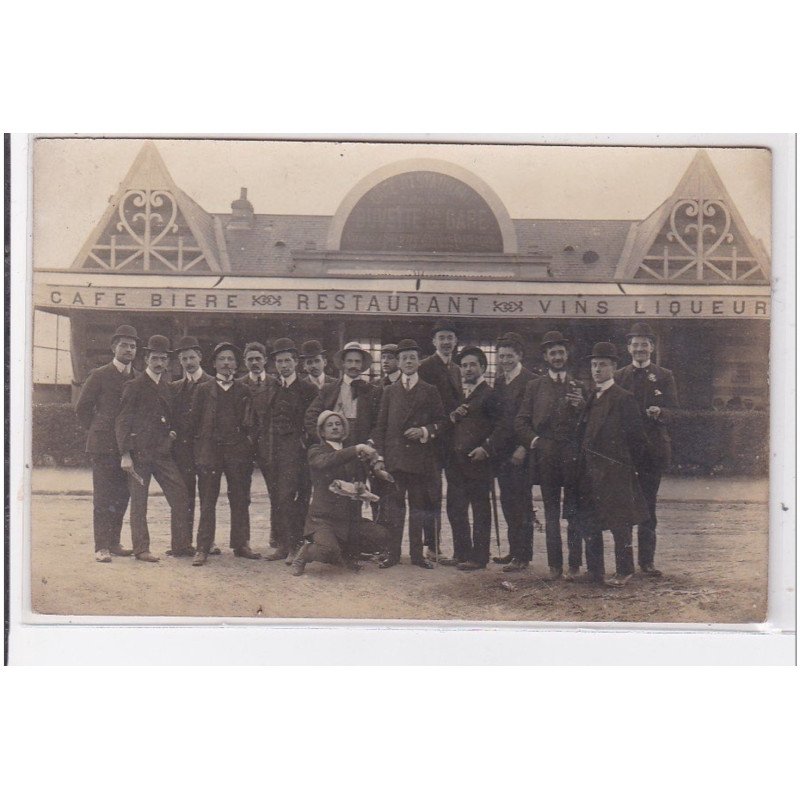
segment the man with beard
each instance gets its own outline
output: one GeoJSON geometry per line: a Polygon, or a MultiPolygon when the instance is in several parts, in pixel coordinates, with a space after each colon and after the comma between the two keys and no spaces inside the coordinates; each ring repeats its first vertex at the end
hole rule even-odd
{"type": "Polygon", "coordinates": [[[387,343],[381,347],[381,377],[375,379],[374,383],[379,386],[384,387],[392,384],[399,380],[402,374],[399,367],[397,348],[397,344],[391,343],[387,343]]]}
{"type": "Polygon", "coordinates": [[[668,428],[672,411],[678,407],[677,391],[673,372],[651,362],[655,347],[655,335],[648,323],[635,323],[627,335],[628,351],[632,357],[632,363],[615,373],[614,378],[617,384],[633,394],[651,446],[652,456],[639,472],[639,482],[648,507],[649,519],[639,524],[637,530],[639,567],[643,573],[651,577],[657,577],[662,574],[654,565],[657,518],[656,512],[657,496],[663,472],[671,462],[671,442],[668,428]]]}
{"type": "Polygon", "coordinates": [[[520,409],[527,385],[537,377],[522,365],[523,343],[519,335],[511,332],[502,335],[497,342],[497,361],[499,368],[494,387],[497,397],[503,408],[503,423],[506,433],[502,447],[497,454],[497,477],[500,493],[500,501],[508,532],[509,552],[506,557],[492,559],[497,563],[503,564],[504,573],[526,569],[532,559],[534,516],[528,472],[528,448],[518,443],[514,430],[514,421],[520,409]]]}
{"type": "Polygon", "coordinates": [[[400,562],[407,497],[409,509],[409,540],[412,565],[432,570],[433,564],[423,555],[423,537],[436,544],[435,511],[437,497],[441,497],[436,486],[437,462],[433,447],[446,419],[439,393],[433,386],[420,380],[418,373],[420,348],[414,340],[404,339],[398,343],[399,364],[403,374],[400,380],[384,389],[374,436],[376,450],[384,456],[386,469],[395,479],[395,490],[387,496],[390,537],[388,557],[380,564],[381,568],[390,568],[400,562]]]}
{"type": "Polygon", "coordinates": [[[614,378],[617,362],[616,348],[609,341],[594,344],[590,359],[594,388],[583,408],[577,431],[579,450],[577,492],[577,522],[579,531],[586,541],[587,571],[592,582],[605,583],[603,530],[611,530],[614,540],[616,570],[608,584],[617,587],[624,586],[632,577],[634,570],[632,538],[632,526],[647,519],[648,509],[636,473],[649,458],[649,444],[634,396],[617,385],[614,378]]]}
{"type": "MultiPolygon", "coordinates": [[[[196,390],[199,385],[214,380],[212,376],[204,372],[201,366],[202,353],[197,338],[192,336],[185,336],[179,340],[175,351],[183,371],[183,377],[169,384],[173,395],[173,406],[174,424],[177,437],[172,446],[172,455],[187,488],[189,507],[190,530],[193,530],[196,500],[198,472],[194,457],[194,440],[192,431],[188,428],[188,418],[196,390]]],[[[216,547],[212,547],[211,553],[219,555],[220,550],[216,547]]],[[[166,555],[173,555],[171,549],[166,555]]]]}
{"type": "Polygon", "coordinates": [[[335,379],[325,373],[325,368],[327,364],[326,354],[318,340],[310,340],[305,342],[301,345],[300,358],[306,373],[302,381],[310,383],[320,392],[325,386],[335,383],[335,379]]]}
{"type": "Polygon", "coordinates": [[[310,383],[298,379],[296,371],[299,355],[294,342],[287,338],[276,339],[270,356],[275,362],[279,383],[272,404],[270,419],[271,451],[271,471],[274,477],[276,538],[278,542],[277,549],[266,558],[271,561],[284,560],[290,565],[302,542],[302,535],[310,494],[310,481],[306,451],[307,435],[304,426],[306,408],[318,397],[318,389],[310,383]]]}
{"type": "Polygon", "coordinates": [[[145,356],[146,370],[125,386],[115,427],[118,448],[121,455],[120,466],[128,475],[131,498],[130,524],[135,558],[140,561],[153,563],[160,560],[150,552],[150,541],[147,517],[149,487],[152,476],[158,482],[170,507],[171,521],[171,551],[174,556],[192,556],[188,493],[184,480],[172,457],[172,444],[177,438],[172,419],[172,392],[168,385],[166,373],[171,355],[169,341],[166,336],[154,335],[149,338],[145,356]]]}
{"type": "Polygon", "coordinates": [[[252,443],[249,437],[252,415],[250,390],[243,384],[233,380],[240,357],[240,350],[229,342],[221,342],[213,349],[212,360],[216,375],[215,380],[198,386],[189,416],[189,427],[195,438],[195,461],[199,470],[198,487],[200,499],[200,517],[194,566],[204,566],[215,539],[216,509],[222,474],[226,477],[228,501],[230,506],[230,544],[235,556],[250,559],[257,559],[262,556],[250,548],[250,483],[252,468],[252,443]]]}
{"type": "Polygon", "coordinates": [[[76,416],[87,433],[86,450],[92,464],[93,494],[93,527],[96,562],[110,563],[113,555],[126,557],[134,552],[121,546],[121,530],[130,495],[127,476],[120,466],[120,457],[115,434],[115,420],[118,414],[124,386],[139,374],[131,367],[140,341],[133,326],[123,325],[118,327],[111,339],[112,361],[91,371],[83,387],[75,407],[76,416]]]}
{"type": "MultiPolygon", "coordinates": [[[[434,386],[438,390],[445,414],[449,415],[460,404],[461,390],[461,377],[460,370],[453,361],[458,342],[458,332],[455,324],[448,320],[438,320],[431,332],[435,353],[421,361],[419,365],[419,379],[434,386]]],[[[444,432],[435,449],[437,457],[436,484],[438,495],[435,505],[435,529],[432,535],[426,534],[425,541],[427,559],[437,560],[442,554],[436,551],[435,541],[440,538],[441,522],[442,472],[446,473],[449,455],[451,451],[450,432],[444,432]]]]}
{"type": "Polygon", "coordinates": [[[361,552],[382,550],[386,543],[387,534],[384,528],[362,517],[362,501],[357,496],[347,496],[333,491],[334,484],[341,482],[351,485],[357,490],[364,491],[365,468],[363,461],[377,457],[375,449],[364,443],[347,446],[349,424],[339,411],[325,410],[318,415],[316,437],[321,441],[309,449],[309,462],[313,487],[309,513],[305,524],[304,537],[306,541],[294,557],[292,575],[299,576],[303,574],[306,564],[315,561],[345,566],[356,571],[359,567],[357,557],[361,552]]]}
{"type": "Polygon", "coordinates": [[[514,423],[518,444],[529,449],[530,468],[529,483],[540,485],[545,513],[545,533],[549,573],[552,580],[560,579],[563,574],[563,557],[560,519],[567,518],[568,579],[573,580],[580,570],[582,549],[580,533],[574,524],[575,504],[575,480],[576,450],[575,429],[584,401],[584,386],[567,372],[568,352],[567,348],[568,340],[558,331],[548,331],[540,344],[542,355],[549,369],[546,374],[528,384],[514,423]]]}

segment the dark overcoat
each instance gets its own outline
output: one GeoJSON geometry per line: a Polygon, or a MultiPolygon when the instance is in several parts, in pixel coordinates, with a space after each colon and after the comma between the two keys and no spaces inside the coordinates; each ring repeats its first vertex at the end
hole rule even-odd
{"type": "Polygon", "coordinates": [[[204,371],[198,381],[188,381],[185,377],[170,383],[169,385],[173,398],[173,422],[177,437],[173,445],[173,452],[185,450],[193,453],[194,443],[194,437],[189,425],[189,413],[197,390],[201,385],[210,381],[214,381],[214,377],[204,371]]]}
{"type": "Polygon", "coordinates": [[[130,452],[144,458],[157,454],[162,455],[170,453],[172,443],[169,435],[174,429],[172,403],[173,395],[165,375],[156,384],[145,371],[126,384],[123,392],[120,410],[115,423],[115,431],[118,449],[120,453],[130,452]]]}
{"type": "Polygon", "coordinates": [[[115,432],[115,421],[120,409],[123,390],[127,383],[135,379],[140,374],[131,368],[130,374],[120,373],[112,361],[105,365],[91,371],[85,382],[75,406],[76,415],[83,428],[87,430],[86,453],[94,455],[119,455],[115,432]]]}
{"type": "Polygon", "coordinates": [[[421,380],[435,387],[440,395],[444,411],[447,415],[459,405],[461,396],[461,375],[459,367],[451,360],[448,365],[435,353],[420,362],[418,373],[421,380]]]}
{"type": "Polygon", "coordinates": [[[254,457],[266,464],[271,458],[272,445],[271,426],[271,414],[272,402],[280,384],[276,378],[265,373],[264,379],[260,385],[255,383],[248,374],[236,380],[251,392],[251,417],[248,421],[248,429],[250,438],[253,443],[254,457]]]}
{"type": "Polygon", "coordinates": [[[523,366],[519,374],[509,385],[505,381],[504,375],[502,371],[496,376],[494,387],[498,399],[502,405],[502,416],[501,421],[504,431],[501,448],[496,452],[496,459],[499,464],[511,457],[518,444],[515,432],[515,419],[521,405],[527,387],[530,382],[539,377],[523,366]]]}

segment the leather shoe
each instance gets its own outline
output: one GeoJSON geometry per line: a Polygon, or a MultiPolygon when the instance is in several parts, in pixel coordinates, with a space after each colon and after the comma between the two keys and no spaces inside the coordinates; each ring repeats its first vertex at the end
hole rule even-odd
{"type": "Polygon", "coordinates": [[[567,572],[564,577],[564,580],[568,582],[574,582],[580,574],[580,567],[569,567],[567,572]]]}
{"type": "Polygon", "coordinates": [[[557,581],[563,579],[563,570],[559,568],[550,567],[548,572],[548,576],[545,580],[553,581],[557,581]]]}
{"type": "Polygon", "coordinates": [[[440,558],[438,562],[440,565],[449,567],[456,566],[463,562],[455,558],[440,558]]]}
{"type": "Polygon", "coordinates": [[[511,554],[501,557],[493,557],[492,561],[496,564],[501,564],[505,565],[509,564],[513,560],[511,554]]]}
{"type": "Polygon", "coordinates": [[[99,563],[111,563],[112,560],[110,552],[108,549],[101,549],[96,552],[96,561],[99,563]]]}
{"type": "Polygon", "coordinates": [[[234,550],[234,556],[250,559],[259,559],[262,557],[260,553],[254,552],[248,545],[244,546],[234,550]]]}
{"type": "Polygon", "coordinates": [[[434,569],[434,564],[426,558],[412,560],[412,564],[421,568],[428,569],[434,569]]]}
{"type": "Polygon", "coordinates": [[[632,577],[632,574],[622,575],[615,573],[607,582],[608,586],[618,587],[622,587],[628,583],[632,577]]]}
{"type": "Polygon", "coordinates": [[[387,569],[392,567],[398,564],[399,560],[392,557],[388,557],[379,561],[378,565],[379,569],[387,569]]]}
{"type": "Polygon", "coordinates": [[[470,561],[460,563],[457,567],[457,569],[463,571],[473,571],[485,569],[487,565],[480,564],[476,562],[470,561]]]}
{"type": "Polygon", "coordinates": [[[205,564],[207,560],[207,554],[201,550],[197,550],[194,557],[192,561],[192,566],[201,566],[205,564]]]}
{"type": "Polygon", "coordinates": [[[113,556],[126,557],[133,555],[133,550],[124,548],[118,545],[107,548],[109,553],[113,556]]]}
{"type": "Polygon", "coordinates": [[[588,582],[601,584],[605,584],[605,576],[602,572],[597,572],[587,571],[586,576],[588,582]]]}
{"type": "Polygon", "coordinates": [[[641,572],[649,577],[660,577],[664,574],[660,570],[656,569],[652,564],[640,567],[641,572]]]}
{"type": "Polygon", "coordinates": [[[195,555],[195,547],[189,546],[184,548],[173,550],[168,550],[166,553],[167,556],[178,557],[182,557],[191,556],[195,555]]]}
{"type": "Polygon", "coordinates": [[[521,561],[516,559],[512,559],[509,563],[502,567],[502,572],[508,573],[526,570],[529,568],[529,562],[525,561],[521,561]]]}
{"type": "Polygon", "coordinates": [[[219,547],[213,546],[209,551],[208,555],[217,556],[221,555],[221,551],[219,547]]]}
{"type": "Polygon", "coordinates": [[[291,566],[300,549],[299,547],[291,549],[285,560],[286,566],[291,566]]]}
{"type": "Polygon", "coordinates": [[[155,563],[159,561],[159,558],[154,556],[149,551],[145,551],[140,553],[135,556],[137,560],[150,563],[155,563]]]}
{"type": "Polygon", "coordinates": [[[265,556],[265,561],[279,561],[284,560],[288,557],[289,553],[288,549],[279,548],[279,549],[272,553],[265,556]]]}
{"type": "Polygon", "coordinates": [[[441,562],[442,556],[440,552],[437,557],[436,551],[432,548],[427,548],[425,552],[425,558],[428,560],[441,562]]]}

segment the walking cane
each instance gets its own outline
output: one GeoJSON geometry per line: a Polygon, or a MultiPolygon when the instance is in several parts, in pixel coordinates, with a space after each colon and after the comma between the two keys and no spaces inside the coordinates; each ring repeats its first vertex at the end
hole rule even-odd
{"type": "Polygon", "coordinates": [[[491,483],[491,500],[493,516],[496,538],[496,542],[498,550],[498,557],[501,557],[501,549],[499,524],[498,507],[495,482],[495,478],[492,476],[491,483]]]}

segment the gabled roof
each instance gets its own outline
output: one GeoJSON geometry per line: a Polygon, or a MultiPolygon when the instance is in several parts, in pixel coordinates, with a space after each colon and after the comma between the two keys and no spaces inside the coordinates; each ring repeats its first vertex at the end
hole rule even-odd
{"type": "Polygon", "coordinates": [[[71,266],[76,270],[109,270],[169,272],[225,272],[217,243],[214,219],[175,184],[155,145],[148,141],[143,145],[132,166],[113,196],[103,216],[71,266]]]}
{"type": "Polygon", "coordinates": [[[769,259],[762,245],[749,232],[706,151],[701,149],[692,161],[670,197],[643,221],[635,225],[617,266],[615,278],[620,281],[632,280],[726,283],[751,283],[769,281],[769,259]]]}

